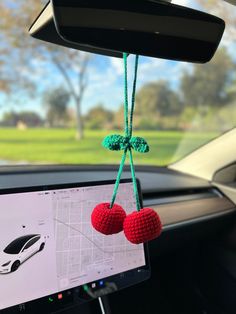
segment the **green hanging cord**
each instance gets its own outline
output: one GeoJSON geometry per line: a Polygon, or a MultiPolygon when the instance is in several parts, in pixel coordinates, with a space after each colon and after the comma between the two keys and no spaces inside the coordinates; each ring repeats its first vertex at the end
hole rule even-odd
{"type": "Polygon", "coordinates": [[[116,180],[113,192],[112,199],[110,204],[110,208],[112,208],[115,202],[115,201],[117,194],[120,182],[121,177],[123,170],[127,154],[127,149],[125,149],[123,154],[119,169],[116,180]]]}
{"type": "Polygon", "coordinates": [[[129,130],[128,111],[128,80],[127,59],[128,55],[127,53],[123,53],[124,69],[124,112],[125,130],[125,136],[129,137],[129,130]]]}
{"type": "MultiPolygon", "coordinates": [[[[133,127],[133,116],[135,105],[136,86],[137,80],[138,63],[139,57],[140,56],[136,55],[135,60],[135,68],[133,86],[132,95],[131,108],[130,117],[129,134],[130,138],[132,137],[133,127]]],[[[141,207],[139,198],[139,194],[138,191],[134,165],[132,151],[131,147],[129,147],[129,151],[130,165],[132,177],[134,193],[135,198],[136,202],[136,207],[137,211],[140,211],[141,207]]]]}
{"type": "Polygon", "coordinates": [[[137,78],[138,65],[139,57],[140,56],[136,55],[135,60],[135,67],[134,76],[133,87],[132,94],[131,107],[130,118],[129,135],[130,139],[132,137],[133,127],[133,118],[135,103],[136,88],[137,78]]]}
{"type": "Polygon", "coordinates": [[[120,165],[116,180],[110,205],[110,208],[112,208],[115,202],[120,182],[121,177],[126,159],[127,151],[129,151],[130,166],[132,178],[135,199],[136,201],[136,207],[137,211],[140,211],[141,207],[139,199],[139,196],[136,179],[133,159],[132,150],[133,149],[140,152],[148,152],[149,148],[147,142],[142,138],[132,138],[133,126],[133,117],[135,105],[135,99],[137,78],[138,64],[139,57],[140,56],[136,55],[135,60],[135,65],[133,86],[131,103],[130,120],[129,117],[128,95],[127,60],[127,53],[123,53],[124,67],[124,105],[125,137],[118,135],[114,135],[106,137],[103,143],[104,146],[112,150],[118,150],[123,149],[124,151],[120,165]]]}
{"type": "MultiPolygon", "coordinates": [[[[125,76],[124,83],[124,111],[125,131],[125,136],[128,137],[129,133],[129,129],[128,110],[128,87],[127,68],[127,54],[125,53],[123,54],[124,66],[124,78],[125,76]]],[[[112,208],[115,202],[120,182],[121,177],[125,163],[126,158],[127,154],[128,147],[124,149],[124,151],[120,165],[116,180],[113,192],[112,199],[110,204],[110,208],[112,208]]]]}
{"type": "Polygon", "coordinates": [[[134,80],[133,82],[132,99],[131,103],[130,120],[128,116],[129,115],[128,104],[128,90],[127,67],[127,54],[125,53],[123,54],[124,66],[124,118],[125,124],[124,126],[125,132],[124,136],[117,134],[109,135],[104,138],[102,145],[107,149],[114,151],[125,150],[128,146],[140,153],[145,153],[149,152],[149,146],[147,142],[144,138],[140,137],[132,137],[133,125],[133,119],[135,100],[136,89],[137,75],[139,55],[136,55],[135,61],[134,80]]]}
{"type": "Polygon", "coordinates": [[[135,170],[133,160],[132,151],[130,148],[129,150],[130,166],[131,170],[133,185],[134,194],[136,202],[136,207],[137,211],[140,211],[141,207],[140,203],[138,190],[137,185],[136,177],[135,174],[135,170]]]}

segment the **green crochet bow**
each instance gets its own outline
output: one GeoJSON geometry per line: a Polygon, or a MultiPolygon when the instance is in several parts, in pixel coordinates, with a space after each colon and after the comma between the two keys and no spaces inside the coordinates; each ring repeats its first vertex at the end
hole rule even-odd
{"type": "Polygon", "coordinates": [[[138,137],[134,137],[130,138],[129,136],[123,136],[117,134],[106,136],[102,143],[104,147],[110,150],[116,151],[128,149],[133,149],[138,152],[142,153],[146,153],[149,152],[149,148],[148,144],[144,138],[138,137]]]}
{"type": "Polygon", "coordinates": [[[135,66],[132,96],[130,115],[129,118],[128,88],[127,71],[127,55],[125,52],[123,55],[125,75],[124,94],[125,98],[124,105],[125,133],[124,136],[116,134],[110,135],[103,140],[102,145],[106,148],[110,150],[117,151],[123,150],[124,151],[117,176],[111,201],[110,208],[112,208],[114,204],[117,195],[118,189],[126,158],[127,152],[129,153],[130,165],[132,177],[135,198],[137,211],[141,210],[137,185],[133,160],[132,149],[136,151],[141,153],[145,153],[149,152],[149,147],[147,142],[144,138],[140,137],[132,137],[133,127],[133,117],[135,104],[136,84],[137,80],[138,60],[140,56],[136,55],[135,60],[135,66]]]}

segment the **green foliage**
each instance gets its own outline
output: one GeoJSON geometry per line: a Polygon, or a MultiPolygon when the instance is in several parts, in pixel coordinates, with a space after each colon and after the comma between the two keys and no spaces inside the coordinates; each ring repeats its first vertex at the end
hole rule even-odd
{"type": "MultiPolygon", "coordinates": [[[[47,113],[47,125],[54,127],[72,126],[78,128],[79,138],[83,138],[83,127],[81,113],[82,99],[88,83],[87,74],[89,67],[90,55],[71,49],[55,46],[30,38],[26,25],[30,24],[38,14],[45,0],[36,1],[29,6],[27,1],[19,0],[10,0],[11,6],[8,0],[4,0],[0,2],[1,18],[0,25],[1,30],[0,61],[0,90],[12,104],[25,102],[24,97],[19,97],[18,90],[21,94],[32,95],[38,89],[39,83],[35,78],[38,72],[42,79],[56,69],[63,86],[67,87],[69,95],[62,87],[47,93],[44,98],[44,102],[47,113]],[[69,99],[77,107],[76,112],[70,112],[68,107],[69,99]]],[[[184,71],[180,79],[180,92],[170,87],[170,82],[162,80],[151,82],[141,87],[137,94],[137,102],[134,120],[134,126],[136,130],[214,130],[219,129],[224,131],[235,125],[235,115],[234,104],[236,96],[235,62],[226,48],[219,48],[213,60],[203,65],[193,65],[191,70],[184,71]]],[[[124,120],[123,105],[115,112],[105,109],[102,105],[98,105],[85,116],[84,125],[88,128],[96,130],[107,129],[116,129],[123,130],[124,120]]],[[[203,7],[221,14],[227,22],[228,33],[235,38],[235,14],[230,5],[214,0],[197,0],[203,7]]],[[[20,120],[28,126],[40,126],[44,121],[34,113],[26,112],[21,113],[9,112],[2,119],[2,125],[15,127],[20,120]]],[[[40,89],[42,93],[50,88],[42,83],[40,89]]]]}
{"type": "Polygon", "coordinates": [[[195,107],[186,107],[181,116],[179,120],[179,128],[183,130],[199,131],[199,130],[207,132],[224,132],[236,126],[236,103],[234,102],[230,104],[223,105],[219,108],[208,106],[202,107],[200,111],[195,107]]]}
{"type": "MultiPolygon", "coordinates": [[[[29,35],[28,29],[40,12],[46,3],[45,0],[32,1],[30,5],[24,0],[0,0],[0,7],[1,16],[0,23],[1,36],[0,53],[0,71],[1,75],[0,82],[0,91],[15,98],[15,102],[19,103],[23,101],[19,95],[25,94],[29,97],[35,94],[41,81],[46,77],[51,75],[51,71],[57,70],[58,77],[67,88],[69,92],[76,109],[77,135],[78,139],[83,138],[83,130],[81,112],[82,101],[87,85],[87,72],[91,54],[84,53],[76,50],[56,45],[53,45],[43,41],[32,39],[29,35]]],[[[50,123],[54,124],[54,117],[49,117],[50,123]]],[[[52,86],[47,84],[45,90],[49,90],[52,86]]],[[[64,121],[59,121],[59,124],[64,124],[64,121]]],[[[42,83],[40,89],[45,88],[42,83]]]]}
{"type": "Polygon", "coordinates": [[[18,123],[20,122],[24,124],[28,127],[37,127],[42,126],[44,121],[43,120],[36,112],[30,111],[23,111],[18,113],[13,111],[9,111],[11,112],[6,112],[3,116],[0,123],[2,126],[6,126],[10,127],[17,126],[18,123]]]}
{"type": "MultiPolygon", "coordinates": [[[[123,130],[124,126],[124,112],[123,103],[119,108],[114,114],[114,120],[113,125],[114,129],[123,130]]],[[[136,113],[135,115],[135,121],[136,119],[136,113]]]]}
{"type": "Polygon", "coordinates": [[[158,116],[173,116],[180,113],[182,110],[182,105],[180,101],[179,95],[169,87],[169,83],[166,81],[158,81],[156,82],[152,82],[145,85],[138,91],[136,98],[136,115],[140,115],[149,117],[154,115],[158,116]]]}
{"type": "Polygon", "coordinates": [[[227,90],[232,83],[235,76],[235,72],[236,68],[234,63],[232,59],[225,48],[220,48],[217,52],[215,56],[212,61],[206,64],[202,65],[194,65],[192,71],[185,71],[182,76],[181,81],[181,88],[183,100],[185,106],[190,106],[188,105],[199,107],[207,105],[214,107],[218,107],[230,101],[231,100],[227,90]]]}
{"type": "MultiPolygon", "coordinates": [[[[136,130],[198,130],[214,131],[218,129],[226,130],[230,126],[236,125],[232,120],[230,113],[226,108],[224,111],[224,118],[221,110],[232,103],[236,97],[236,66],[233,60],[225,48],[220,48],[212,61],[203,65],[193,65],[192,70],[184,71],[180,83],[180,91],[172,90],[167,81],[158,81],[149,83],[141,87],[136,96],[136,108],[134,120],[134,126],[136,130]]],[[[115,122],[114,126],[119,129],[123,129],[123,111],[121,107],[115,115],[115,122]]]]}
{"type": "Polygon", "coordinates": [[[180,124],[179,126],[180,120],[180,115],[175,115],[177,116],[166,116],[160,117],[160,118],[157,124],[158,126],[158,130],[180,130],[180,124]]]}
{"type": "Polygon", "coordinates": [[[155,116],[151,118],[149,117],[145,117],[135,116],[134,125],[135,129],[140,130],[157,130],[159,129],[159,125],[158,123],[159,119],[155,119],[155,116]]]}
{"type": "Polygon", "coordinates": [[[16,112],[12,111],[10,112],[8,112],[4,113],[3,117],[1,121],[1,125],[6,126],[12,127],[17,125],[18,120],[18,116],[16,112]]]}
{"type": "Polygon", "coordinates": [[[67,109],[69,103],[70,97],[69,93],[64,89],[62,87],[58,87],[57,89],[51,90],[45,94],[44,99],[44,105],[46,108],[47,113],[46,114],[47,121],[50,127],[56,127],[65,126],[68,120],[67,109]]]}
{"type": "Polygon", "coordinates": [[[85,126],[90,129],[111,129],[113,126],[114,117],[114,113],[113,112],[109,110],[104,108],[102,104],[98,104],[89,111],[85,117],[85,126]]]}

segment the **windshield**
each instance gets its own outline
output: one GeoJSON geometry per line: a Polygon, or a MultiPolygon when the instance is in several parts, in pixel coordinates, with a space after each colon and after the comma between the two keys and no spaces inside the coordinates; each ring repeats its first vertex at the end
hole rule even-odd
{"type": "MultiPolygon", "coordinates": [[[[121,59],[89,54],[45,43],[30,37],[28,33],[29,27],[46,2],[33,0],[30,6],[26,0],[2,0],[0,4],[1,17],[0,22],[0,165],[25,164],[116,164],[120,162],[121,154],[107,151],[100,144],[106,135],[123,132],[123,64],[121,59]]],[[[209,141],[234,127],[236,119],[236,55],[235,51],[236,30],[235,25],[236,17],[231,5],[225,2],[213,1],[183,1],[179,0],[175,2],[215,14],[225,19],[227,25],[223,39],[215,56],[211,62],[203,65],[141,57],[139,66],[135,115],[134,116],[134,135],[144,137],[150,145],[150,152],[146,155],[135,153],[135,164],[167,165],[178,160],[209,141]]],[[[132,55],[128,58],[130,73],[134,65],[134,59],[132,55]]],[[[128,77],[131,86],[132,75],[128,77]]]]}
{"type": "MultiPolygon", "coordinates": [[[[10,254],[19,254],[23,247],[32,237],[37,236],[35,235],[26,235],[28,236],[23,236],[16,239],[9,244],[4,250],[5,253],[10,254]]],[[[37,240],[39,239],[38,237],[37,240]]]]}

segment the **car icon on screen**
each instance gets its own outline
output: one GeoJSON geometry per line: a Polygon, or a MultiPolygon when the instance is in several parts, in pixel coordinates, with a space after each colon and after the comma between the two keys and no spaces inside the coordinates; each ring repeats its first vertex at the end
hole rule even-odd
{"type": "Polygon", "coordinates": [[[17,238],[7,245],[5,249],[0,253],[0,273],[8,273],[16,271],[22,263],[32,256],[36,253],[42,251],[45,246],[45,241],[46,237],[43,237],[39,234],[31,234],[23,236],[17,238]]]}

